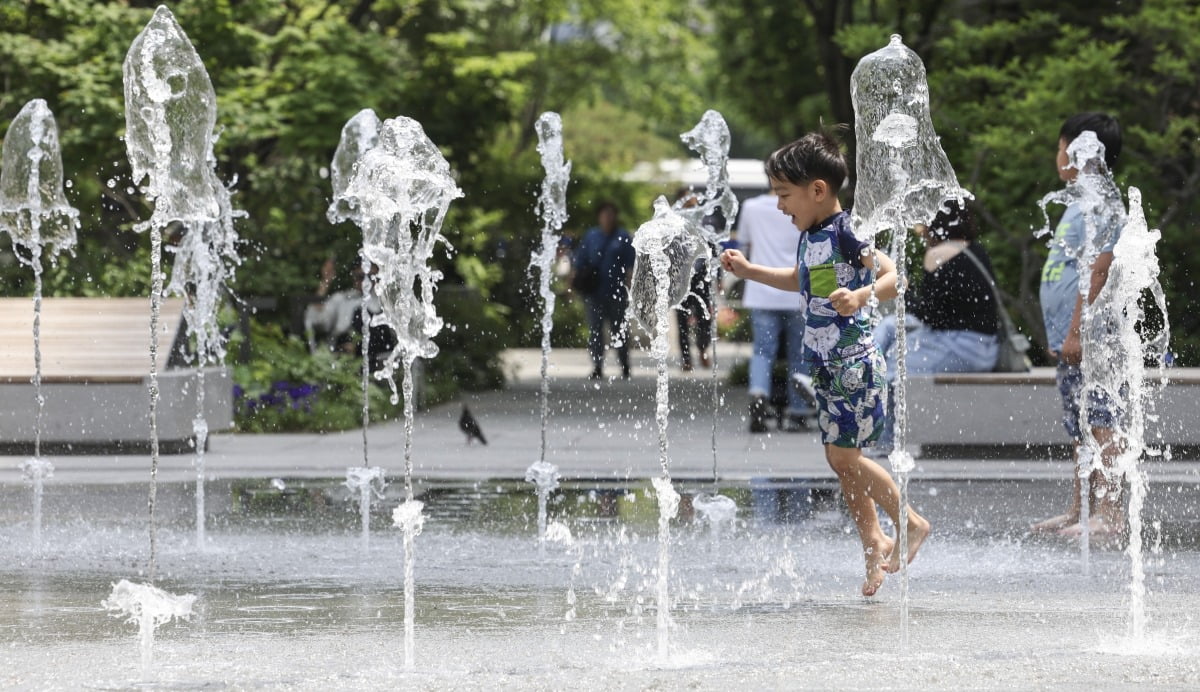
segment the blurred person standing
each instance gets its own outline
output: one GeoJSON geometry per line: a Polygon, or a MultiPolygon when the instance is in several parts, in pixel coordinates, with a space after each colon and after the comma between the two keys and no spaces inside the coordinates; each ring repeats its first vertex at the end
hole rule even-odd
{"type": "MultiPolygon", "coordinates": [[[[785,340],[788,376],[787,403],[783,424],[785,430],[795,432],[806,430],[805,417],[813,414],[812,405],[805,400],[799,389],[790,385],[793,374],[807,372],[803,362],[804,313],[800,309],[799,299],[794,291],[784,291],[756,281],[748,281],[745,286],[742,303],[750,311],[753,345],[749,369],[749,431],[756,434],[767,431],[774,363],[779,352],[781,339],[785,340]]],[[[772,194],[763,194],[746,200],[742,205],[737,230],[738,244],[750,262],[764,266],[792,268],[796,265],[800,234],[789,218],[777,208],[777,198],[772,194]]]]}
{"type": "Polygon", "coordinates": [[[586,304],[589,329],[588,349],[593,366],[589,379],[600,379],[603,375],[603,363],[607,344],[611,343],[616,350],[623,378],[630,378],[630,369],[626,314],[629,299],[627,289],[632,277],[632,270],[636,257],[631,235],[620,225],[618,209],[612,201],[604,201],[597,208],[597,225],[588,230],[582,238],[574,256],[571,284],[573,291],[582,296],[586,304]],[[608,327],[607,341],[604,332],[605,323],[608,327]]]}

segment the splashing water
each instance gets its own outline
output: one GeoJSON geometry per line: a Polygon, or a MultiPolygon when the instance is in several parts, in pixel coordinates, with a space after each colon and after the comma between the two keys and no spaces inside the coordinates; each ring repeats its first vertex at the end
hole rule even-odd
{"type": "Polygon", "coordinates": [[[709,526],[711,535],[715,540],[719,538],[721,527],[727,525],[732,527],[736,519],[737,507],[733,499],[724,495],[700,493],[694,496],[692,503],[696,512],[709,526]]]}
{"type": "Polygon", "coordinates": [[[370,506],[372,495],[379,499],[383,498],[383,491],[386,485],[384,468],[380,467],[347,467],[346,472],[346,480],[344,484],[351,492],[358,494],[361,524],[361,551],[364,558],[368,555],[370,536],[370,506]]]}
{"type": "MultiPolygon", "coordinates": [[[[917,54],[903,44],[900,35],[892,35],[888,45],[862,58],[851,75],[851,94],[856,117],[857,175],[852,220],[856,235],[870,242],[873,254],[878,234],[891,231],[890,256],[895,260],[898,294],[895,302],[897,324],[905,324],[906,250],[908,229],[917,224],[928,224],[948,198],[964,201],[971,196],[959,183],[932,125],[925,67],[917,54]]],[[[908,474],[916,465],[906,450],[906,340],[900,337],[896,344],[896,377],[892,390],[892,407],[894,414],[894,450],[889,457],[901,495],[897,530],[902,577],[901,596],[903,642],[908,643],[908,474]]],[[[874,310],[878,304],[873,288],[869,306],[874,310]]]]}
{"type": "Polygon", "coordinates": [[[577,543],[569,527],[564,522],[554,521],[546,528],[545,543],[552,543],[560,545],[573,555],[573,563],[570,572],[566,599],[567,609],[563,617],[564,621],[569,622],[575,620],[576,616],[577,597],[575,588],[576,582],[582,574],[583,562],[583,547],[577,543]]]}
{"type": "MultiPolygon", "coordinates": [[[[1081,327],[1084,356],[1085,406],[1091,406],[1094,399],[1124,402],[1125,411],[1114,418],[1114,444],[1117,450],[1111,468],[1101,466],[1109,487],[1119,489],[1122,476],[1130,481],[1128,541],[1126,552],[1131,562],[1130,609],[1127,635],[1133,642],[1145,642],[1145,577],[1142,552],[1142,513],[1146,492],[1146,476],[1139,463],[1143,453],[1159,454],[1159,450],[1148,450],[1145,441],[1145,423],[1153,408],[1153,398],[1166,384],[1165,359],[1169,338],[1165,295],[1158,281],[1159,265],[1155,251],[1161,232],[1149,228],[1143,211],[1140,189],[1129,187],[1129,213],[1115,245],[1107,281],[1086,311],[1081,327]],[[1142,301],[1148,293],[1162,318],[1162,327],[1156,333],[1148,325],[1142,301]],[[1157,363],[1158,381],[1147,386],[1145,366],[1146,361],[1157,363]],[[1140,324],[1146,333],[1138,333],[1140,324]]],[[[1117,208],[1106,202],[1094,210],[1105,216],[1096,223],[1114,222],[1117,208]]],[[[1112,226],[1097,225],[1098,237],[1112,230],[1112,226]]],[[[1103,242],[1089,246],[1088,250],[1103,249],[1103,242]]],[[[1085,532],[1087,517],[1081,517],[1085,532]]],[[[1095,189],[1108,191],[1107,184],[1095,189]]]]}
{"type": "Polygon", "coordinates": [[[669,566],[670,519],[677,513],[678,495],[671,486],[667,429],[669,408],[669,381],[667,365],[669,326],[669,310],[682,302],[690,290],[690,280],[695,262],[709,253],[707,245],[692,223],[671,208],[665,198],[660,196],[654,203],[655,213],[653,218],[642,225],[634,236],[633,245],[637,254],[634,267],[629,310],[652,336],[650,351],[657,364],[655,421],[657,425],[661,476],[653,479],[659,501],[658,644],[659,657],[665,660],[668,656],[669,600],[667,585],[669,566]]]}
{"type": "Polygon", "coordinates": [[[78,212],[66,202],[64,190],[64,178],[57,126],[52,113],[44,100],[36,99],[27,103],[13,120],[5,136],[0,161],[0,231],[8,232],[16,256],[34,271],[33,319],[34,371],[32,380],[37,407],[33,458],[22,465],[33,487],[33,542],[36,549],[41,547],[41,507],[44,479],[50,476],[53,468],[49,461],[40,459],[45,398],[42,389],[40,331],[42,292],[42,254],[47,251],[53,264],[61,251],[72,251],[76,243],[76,231],[79,225],[78,212]]]}
{"type": "MultiPolygon", "coordinates": [[[[669,407],[668,353],[669,311],[682,303],[690,291],[690,282],[696,261],[707,260],[709,282],[715,281],[716,266],[710,246],[728,237],[724,230],[705,225],[704,219],[713,215],[719,207],[729,219],[736,215],[737,202],[729,187],[726,165],[729,147],[729,129],[720,114],[711,110],[706,112],[697,127],[681,135],[681,139],[700,155],[708,171],[708,185],[700,203],[690,208],[683,199],[673,209],[662,196],[654,202],[655,216],[639,228],[632,241],[637,255],[632,278],[630,310],[642,326],[652,334],[651,353],[657,363],[657,376],[655,417],[658,430],[661,476],[653,480],[659,504],[659,553],[657,599],[658,655],[665,660],[669,655],[670,604],[668,589],[670,522],[678,512],[679,495],[671,485],[667,431],[669,407]]],[[[715,419],[718,394],[714,378],[714,430],[713,434],[714,482],[716,477],[715,419]]]]}
{"type": "MultiPolygon", "coordinates": [[[[1082,300],[1080,325],[1081,334],[1093,335],[1084,350],[1080,368],[1085,385],[1080,392],[1080,420],[1087,420],[1093,397],[1084,392],[1114,391],[1103,383],[1120,382],[1123,375],[1112,367],[1118,362],[1123,364],[1129,359],[1105,352],[1110,347],[1101,336],[1108,320],[1097,309],[1090,294],[1090,270],[1099,255],[1112,245],[1126,221],[1126,213],[1121,194],[1104,161],[1105,147],[1093,131],[1083,131],[1067,147],[1068,167],[1077,170],[1075,178],[1062,189],[1046,195],[1038,202],[1047,225],[1035,234],[1042,237],[1050,233],[1047,206],[1052,203],[1080,209],[1085,228],[1083,242],[1079,248],[1063,246],[1063,251],[1076,262],[1079,272],[1078,290],[1082,300]]],[[[1077,470],[1080,480],[1080,548],[1081,570],[1085,575],[1090,573],[1090,531],[1091,477],[1097,469],[1109,474],[1101,458],[1100,447],[1090,426],[1084,424],[1082,441],[1078,451],[1077,470]]],[[[1062,242],[1051,237],[1050,244],[1062,242]]]]}
{"type": "Polygon", "coordinates": [[[44,483],[46,479],[53,477],[54,466],[51,461],[37,457],[27,458],[21,465],[22,478],[32,486],[32,543],[35,551],[40,551],[42,547],[42,538],[44,483]]]}
{"type": "Polygon", "coordinates": [[[639,227],[632,243],[637,253],[630,290],[630,310],[641,325],[652,335],[651,354],[665,364],[668,353],[668,326],[669,309],[682,303],[690,291],[690,280],[695,261],[708,256],[709,251],[701,235],[689,220],[670,207],[666,199],[660,196],[654,203],[654,217],[639,227]]]}
{"type": "Polygon", "coordinates": [[[57,126],[52,113],[43,99],[28,101],[13,120],[5,136],[0,161],[0,230],[8,233],[12,242],[30,250],[48,250],[52,262],[62,251],[72,251],[76,243],[76,232],[79,226],[78,211],[69,205],[64,194],[64,174],[57,126]]]}
{"type": "Polygon", "coordinates": [[[148,584],[137,584],[122,580],[113,586],[112,594],[100,604],[115,617],[125,616],[127,622],[138,624],[143,680],[149,682],[151,669],[155,629],[174,619],[189,620],[197,596],[190,594],[179,596],[171,594],[148,584]]]}
{"type": "Polygon", "coordinates": [[[931,119],[925,67],[916,53],[904,45],[899,35],[893,35],[887,46],[862,58],[851,75],[851,93],[856,117],[857,173],[852,214],[855,234],[870,241],[882,233],[929,223],[947,199],[966,200],[972,195],[959,185],[952,166],[942,148],[931,119]]]}
{"type": "MultiPolygon", "coordinates": [[[[378,144],[378,135],[381,124],[373,109],[362,109],[343,126],[338,146],[331,163],[331,182],[333,193],[332,201],[327,211],[327,219],[334,224],[352,219],[361,228],[365,223],[359,212],[357,199],[346,195],[355,166],[364,153],[378,144]]],[[[368,433],[370,418],[369,398],[370,376],[370,328],[364,328],[362,332],[364,361],[361,377],[363,403],[362,408],[362,435],[363,467],[369,467],[368,433]]],[[[369,301],[373,295],[372,273],[370,264],[360,248],[360,259],[363,278],[361,292],[360,324],[370,325],[371,313],[369,301]]]]}
{"type": "Polygon", "coordinates": [[[355,206],[364,234],[363,258],[379,268],[374,287],[383,309],[369,321],[371,326],[387,325],[395,331],[398,343],[375,378],[387,380],[393,392],[392,401],[398,403],[402,394],[406,419],[405,472],[406,497],[411,498],[411,441],[413,406],[412,365],[416,359],[436,357],[439,348],[432,340],[444,324],[432,304],[441,272],[429,266],[437,242],[448,243],[439,232],[450,202],[463,195],[450,174],[449,165],[415,120],[399,116],[382,124],[377,145],[363,152],[347,185],[346,198],[355,206]],[[396,391],[395,371],[397,363],[403,367],[402,392],[396,391]]]}
{"type": "Polygon", "coordinates": [[[535,483],[538,500],[538,532],[539,554],[544,555],[544,546],[547,539],[546,533],[547,527],[547,503],[549,493],[558,488],[560,477],[559,470],[556,465],[543,461],[539,461],[532,464],[526,471],[525,481],[535,483]]]}
{"type": "Polygon", "coordinates": [[[404,616],[404,662],[405,668],[411,670],[414,665],[415,631],[415,614],[414,545],[415,537],[421,533],[424,523],[423,502],[409,498],[395,508],[393,515],[394,525],[402,528],[404,545],[404,591],[405,595],[404,616]]]}
{"type": "Polygon", "coordinates": [[[659,658],[664,661],[669,657],[670,602],[668,589],[669,577],[669,557],[670,521],[677,516],[680,500],[680,496],[673,486],[670,477],[665,475],[651,479],[659,505],[659,535],[656,594],[656,625],[658,652],[659,658]]]}
{"type": "MultiPolygon", "coordinates": [[[[552,271],[561,237],[558,233],[567,220],[566,194],[571,168],[570,162],[564,161],[561,117],[555,112],[545,112],[538,118],[535,127],[539,141],[538,149],[545,172],[537,207],[543,223],[540,249],[531,261],[531,267],[537,267],[539,274],[539,292],[543,301],[542,327],[541,392],[541,427],[539,463],[545,464],[549,387],[548,369],[555,302],[555,295],[551,288],[552,271]]],[[[539,525],[539,544],[544,543],[544,520],[539,525]]],[[[543,502],[541,496],[539,483],[539,503],[543,502]]],[[[541,511],[538,516],[545,518],[541,511]]]]}
{"type": "Polygon", "coordinates": [[[698,154],[707,171],[706,189],[698,205],[688,208],[677,201],[675,211],[687,219],[710,243],[718,243],[729,239],[728,224],[718,228],[703,221],[713,216],[719,209],[728,220],[736,217],[739,203],[730,186],[727,167],[730,145],[730,133],[726,122],[721,114],[714,110],[708,110],[703,115],[699,123],[691,130],[680,135],[681,141],[698,154]]]}
{"type": "MultiPolygon", "coordinates": [[[[217,218],[189,223],[177,247],[167,249],[175,251],[176,257],[167,293],[185,297],[183,313],[188,336],[193,341],[196,381],[196,416],[193,425],[196,454],[193,462],[196,473],[196,546],[202,550],[205,544],[205,457],[208,429],[205,413],[205,365],[224,362],[226,337],[218,321],[222,291],[233,278],[235,268],[241,261],[237,251],[238,237],[233,227],[233,218],[245,214],[232,211],[229,190],[219,184],[212,189],[221,213],[217,218]]],[[[215,136],[210,142],[209,153],[211,158],[215,136]]]]}
{"type": "MultiPolygon", "coordinates": [[[[169,290],[186,297],[185,308],[189,335],[195,340],[198,367],[224,357],[224,339],[216,322],[220,291],[238,261],[232,219],[239,215],[232,210],[229,193],[216,176],[214,151],[216,112],[216,95],[200,57],[169,10],[162,5],[130,46],[123,65],[126,125],[125,143],[135,185],[145,181],[140,191],[155,205],[151,219],[134,226],[137,231],[151,231],[151,327],[150,410],[151,428],[150,535],[151,549],[149,576],[153,581],[156,557],[155,501],[158,459],[157,404],[159,391],[157,377],[158,323],[164,280],[161,264],[163,230],[172,222],[182,225],[182,237],[169,290]]],[[[203,444],[207,439],[197,439],[197,541],[203,543],[203,444]]],[[[202,420],[204,383],[202,374],[198,375],[197,401],[202,420]]],[[[206,438],[207,426],[201,421],[193,426],[198,438],[206,438]]]]}
{"type": "MultiPolygon", "coordinates": [[[[730,145],[730,135],[727,123],[718,111],[710,110],[705,112],[700,121],[694,128],[680,136],[683,142],[698,154],[707,171],[706,189],[700,204],[690,208],[686,207],[686,199],[676,201],[674,209],[697,229],[711,250],[706,262],[706,282],[712,288],[718,281],[719,260],[714,249],[729,238],[729,222],[737,217],[739,203],[730,186],[727,167],[730,145]],[[727,222],[719,228],[704,221],[714,217],[719,209],[727,222]]],[[[718,373],[718,335],[717,324],[713,315],[709,315],[709,341],[712,353],[712,409],[713,413],[711,441],[714,491],[719,480],[717,446],[718,412],[720,404],[718,373]]],[[[701,299],[701,308],[708,311],[712,307],[701,299]]]]}
{"type": "MultiPolygon", "coordinates": [[[[412,370],[415,359],[436,357],[439,349],[432,340],[443,324],[432,303],[441,273],[429,265],[437,242],[448,243],[439,231],[451,201],[463,195],[451,176],[449,164],[416,121],[402,116],[382,122],[375,146],[362,148],[341,196],[354,221],[363,229],[363,269],[380,268],[373,287],[381,305],[381,312],[364,321],[364,336],[372,326],[387,325],[395,331],[398,342],[375,378],[388,380],[394,404],[402,397],[405,417],[404,485],[406,501],[397,509],[396,524],[404,530],[405,564],[405,667],[413,668],[413,579],[414,539],[421,529],[421,503],[414,500],[412,484],[412,440],[414,412],[412,370]],[[396,364],[402,365],[402,390],[397,392],[395,378],[396,364]]],[[[369,352],[364,337],[364,355],[369,352]]]]}
{"type": "Polygon", "coordinates": [[[357,224],[361,217],[356,199],[347,195],[348,190],[355,165],[366,152],[377,145],[381,123],[373,109],[362,109],[343,126],[338,146],[331,163],[331,172],[330,176],[333,193],[332,201],[327,211],[327,217],[330,223],[336,224],[348,220],[354,220],[357,224]]]}

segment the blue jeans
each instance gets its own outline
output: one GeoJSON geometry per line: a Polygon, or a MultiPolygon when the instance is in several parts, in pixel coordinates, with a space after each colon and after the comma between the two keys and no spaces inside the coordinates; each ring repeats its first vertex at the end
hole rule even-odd
{"type": "MultiPolygon", "coordinates": [[[[777,356],[781,336],[786,337],[786,347],[789,376],[797,372],[809,374],[803,363],[803,340],[805,325],[804,315],[799,310],[783,310],[751,309],[751,323],[753,334],[753,348],[749,371],[749,392],[752,397],[759,396],[770,397],[772,369],[777,356]]],[[[807,415],[814,412],[790,383],[787,387],[787,415],[807,415]]]]}
{"type": "MultiPolygon", "coordinates": [[[[924,375],[961,372],[989,372],[994,368],[999,350],[998,337],[967,330],[932,330],[914,317],[906,315],[905,337],[907,350],[905,367],[907,375],[924,375]]],[[[887,382],[894,382],[896,375],[896,359],[894,347],[897,339],[896,316],[891,314],[883,318],[874,332],[876,345],[887,361],[887,382]]],[[[884,432],[879,441],[879,448],[886,451],[892,449],[894,436],[894,421],[892,401],[889,395],[887,421],[884,432]]]]}
{"type": "MultiPolygon", "coordinates": [[[[914,317],[906,315],[906,373],[912,375],[964,372],[990,372],[994,367],[999,350],[998,337],[966,330],[931,330],[914,317]]],[[[889,383],[895,379],[895,355],[894,348],[897,337],[895,314],[884,316],[874,332],[876,345],[887,361],[889,383]]]]}

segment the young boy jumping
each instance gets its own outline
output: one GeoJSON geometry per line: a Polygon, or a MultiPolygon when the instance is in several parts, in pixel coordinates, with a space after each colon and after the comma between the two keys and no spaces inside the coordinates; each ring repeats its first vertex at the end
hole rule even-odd
{"type": "MultiPolygon", "coordinates": [[[[842,210],[837,194],[847,175],[847,166],[838,141],[825,133],[812,133],[775,151],[764,164],[779,208],[800,232],[796,266],[778,269],[752,263],[738,250],[726,250],[721,257],[723,268],[736,276],[800,294],[799,307],[804,316],[804,357],[810,368],[827,462],[836,473],[862,543],[867,572],[861,594],[872,597],[882,584],[885,574],[900,571],[900,559],[892,538],[885,535],[879,523],[875,505],[880,505],[898,527],[900,510],[899,490],[888,472],[861,452],[880,437],[885,423],[885,365],[873,342],[868,318],[862,310],[873,291],[880,301],[896,297],[895,263],[882,253],[869,253],[869,246],[853,236],[848,212],[842,210]]],[[[909,507],[908,512],[908,558],[910,562],[930,532],[930,523],[909,507]]]]}

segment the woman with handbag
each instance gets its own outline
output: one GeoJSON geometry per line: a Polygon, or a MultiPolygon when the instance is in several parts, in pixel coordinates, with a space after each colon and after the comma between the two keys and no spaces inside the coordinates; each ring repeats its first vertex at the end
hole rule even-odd
{"type": "MultiPolygon", "coordinates": [[[[1012,330],[1006,314],[999,307],[999,297],[987,252],[975,239],[976,232],[970,210],[956,200],[947,200],[928,226],[917,225],[916,231],[926,242],[920,281],[908,295],[905,334],[907,348],[906,375],[923,375],[958,372],[988,372],[996,368],[1001,337],[1007,338],[1012,330]]],[[[897,336],[895,314],[884,317],[875,332],[876,344],[887,360],[889,383],[895,379],[895,343],[897,336]]],[[[892,415],[889,407],[889,421],[877,447],[879,453],[890,453],[893,436],[892,415]]]]}
{"type": "MultiPolygon", "coordinates": [[[[911,375],[957,372],[986,372],[995,369],[999,349],[1000,322],[994,280],[987,251],[975,240],[976,232],[970,212],[956,200],[948,200],[928,226],[917,226],[917,232],[926,242],[920,283],[909,294],[906,304],[911,318],[906,325],[907,347],[906,372],[911,375]]],[[[876,332],[877,345],[887,358],[890,379],[894,379],[894,346],[897,333],[894,314],[884,318],[876,332]]]]}

